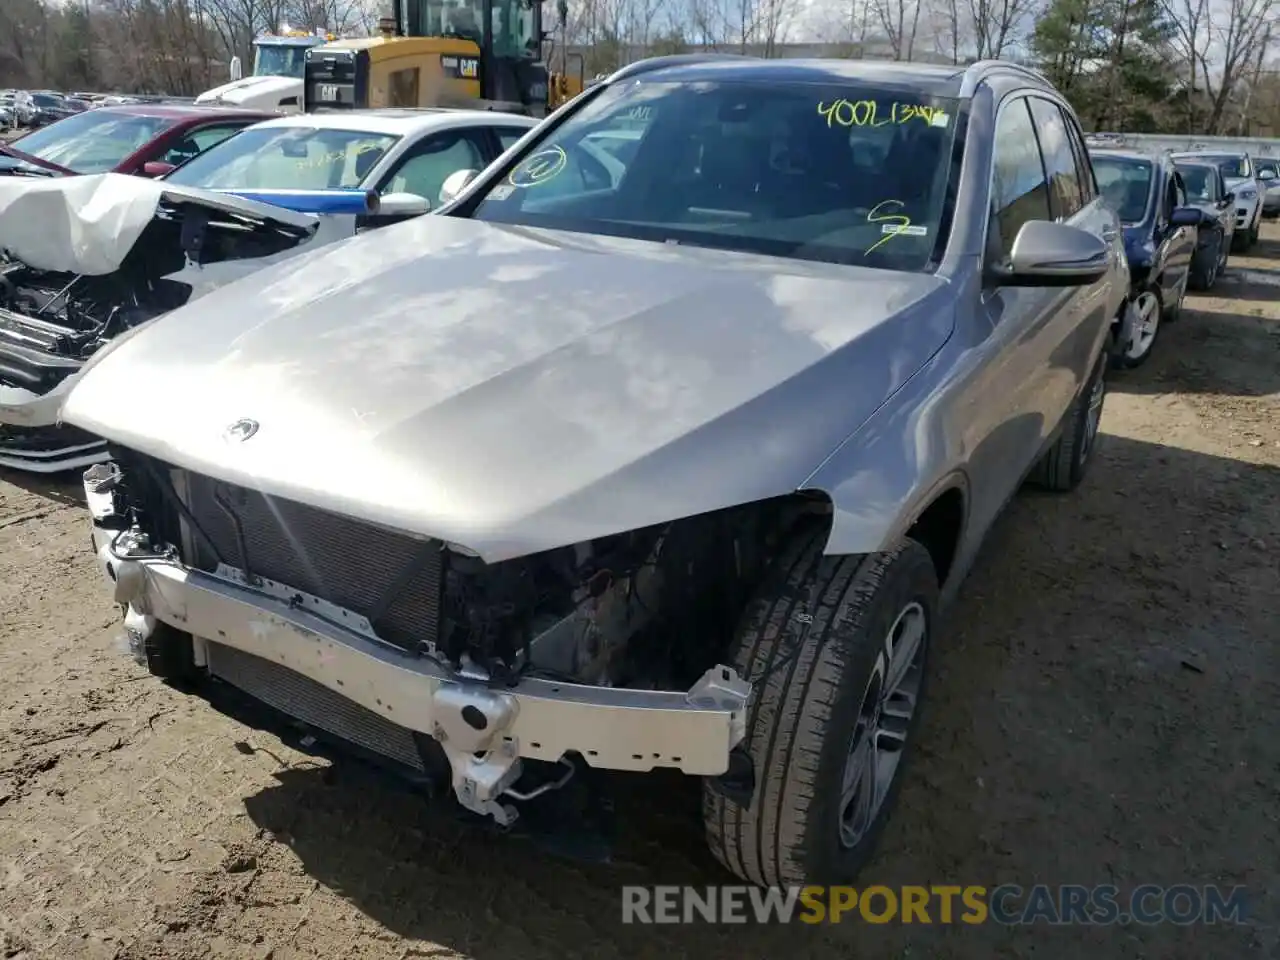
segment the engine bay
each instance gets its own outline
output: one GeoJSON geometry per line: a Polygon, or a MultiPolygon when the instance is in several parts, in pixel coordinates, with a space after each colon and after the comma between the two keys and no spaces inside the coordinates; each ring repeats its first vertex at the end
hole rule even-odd
{"type": "Polygon", "coordinates": [[[40,395],[54,388],[107,342],[126,331],[181,306],[193,297],[192,285],[169,278],[190,266],[201,267],[217,262],[258,259],[288,250],[307,238],[309,231],[212,210],[193,203],[163,202],[115,272],[96,276],[35,269],[0,247],[0,385],[20,387],[40,395]]]}

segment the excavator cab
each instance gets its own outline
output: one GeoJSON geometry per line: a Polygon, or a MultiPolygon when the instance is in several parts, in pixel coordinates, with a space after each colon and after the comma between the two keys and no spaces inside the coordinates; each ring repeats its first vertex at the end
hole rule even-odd
{"type": "Polygon", "coordinates": [[[312,48],[306,55],[304,100],[306,110],[383,107],[461,107],[499,109],[543,117],[554,98],[547,70],[542,60],[542,0],[392,0],[391,13],[379,22],[380,36],[336,41],[312,48]]]}

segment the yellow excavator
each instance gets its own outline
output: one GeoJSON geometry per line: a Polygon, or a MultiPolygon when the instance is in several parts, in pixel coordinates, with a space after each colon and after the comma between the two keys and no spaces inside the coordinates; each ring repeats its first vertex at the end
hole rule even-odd
{"type": "Polygon", "coordinates": [[[391,0],[390,10],[379,22],[379,36],[342,40],[317,45],[306,52],[304,72],[304,110],[381,107],[463,107],[510,111],[541,117],[581,92],[585,85],[581,55],[577,77],[568,75],[569,55],[563,45],[566,0],[558,0],[561,28],[560,72],[549,73],[543,57],[542,0],[391,0]]]}

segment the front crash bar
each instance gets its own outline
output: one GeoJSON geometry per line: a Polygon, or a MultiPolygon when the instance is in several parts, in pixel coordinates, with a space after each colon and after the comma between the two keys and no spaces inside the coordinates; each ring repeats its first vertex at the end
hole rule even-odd
{"type": "Polygon", "coordinates": [[[454,767],[456,788],[463,800],[459,768],[493,755],[556,762],[573,750],[591,766],[630,772],[673,767],[691,775],[717,776],[728,771],[730,752],[745,736],[745,708],[752,687],[727,666],[712,667],[689,692],[609,688],[526,677],[512,688],[464,676],[433,660],[409,655],[280,597],[231,578],[189,568],[175,560],[123,557],[112,546],[119,533],[94,525],[94,541],[100,567],[113,586],[117,601],[128,605],[127,624],[165,623],[203,639],[279,663],[401,726],[440,740],[454,767]]]}

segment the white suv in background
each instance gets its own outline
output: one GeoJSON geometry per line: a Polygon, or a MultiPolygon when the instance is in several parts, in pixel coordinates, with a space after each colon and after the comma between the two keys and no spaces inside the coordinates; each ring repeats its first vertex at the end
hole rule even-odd
{"type": "Polygon", "coordinates": [[[1262,201],[1263,187],[1256,178],[1257,174],[1253,160],[1247,152],[1228,152],[1199,151],[1192,153],[1175,154],[1174,160],[1195,158],[1212,162],[1219,166],[1228,189],[1234,196],[1236,219],[1233,247],[1237,252],[1247,251],[1257,242],[1262,214],[1262,201]]]}

